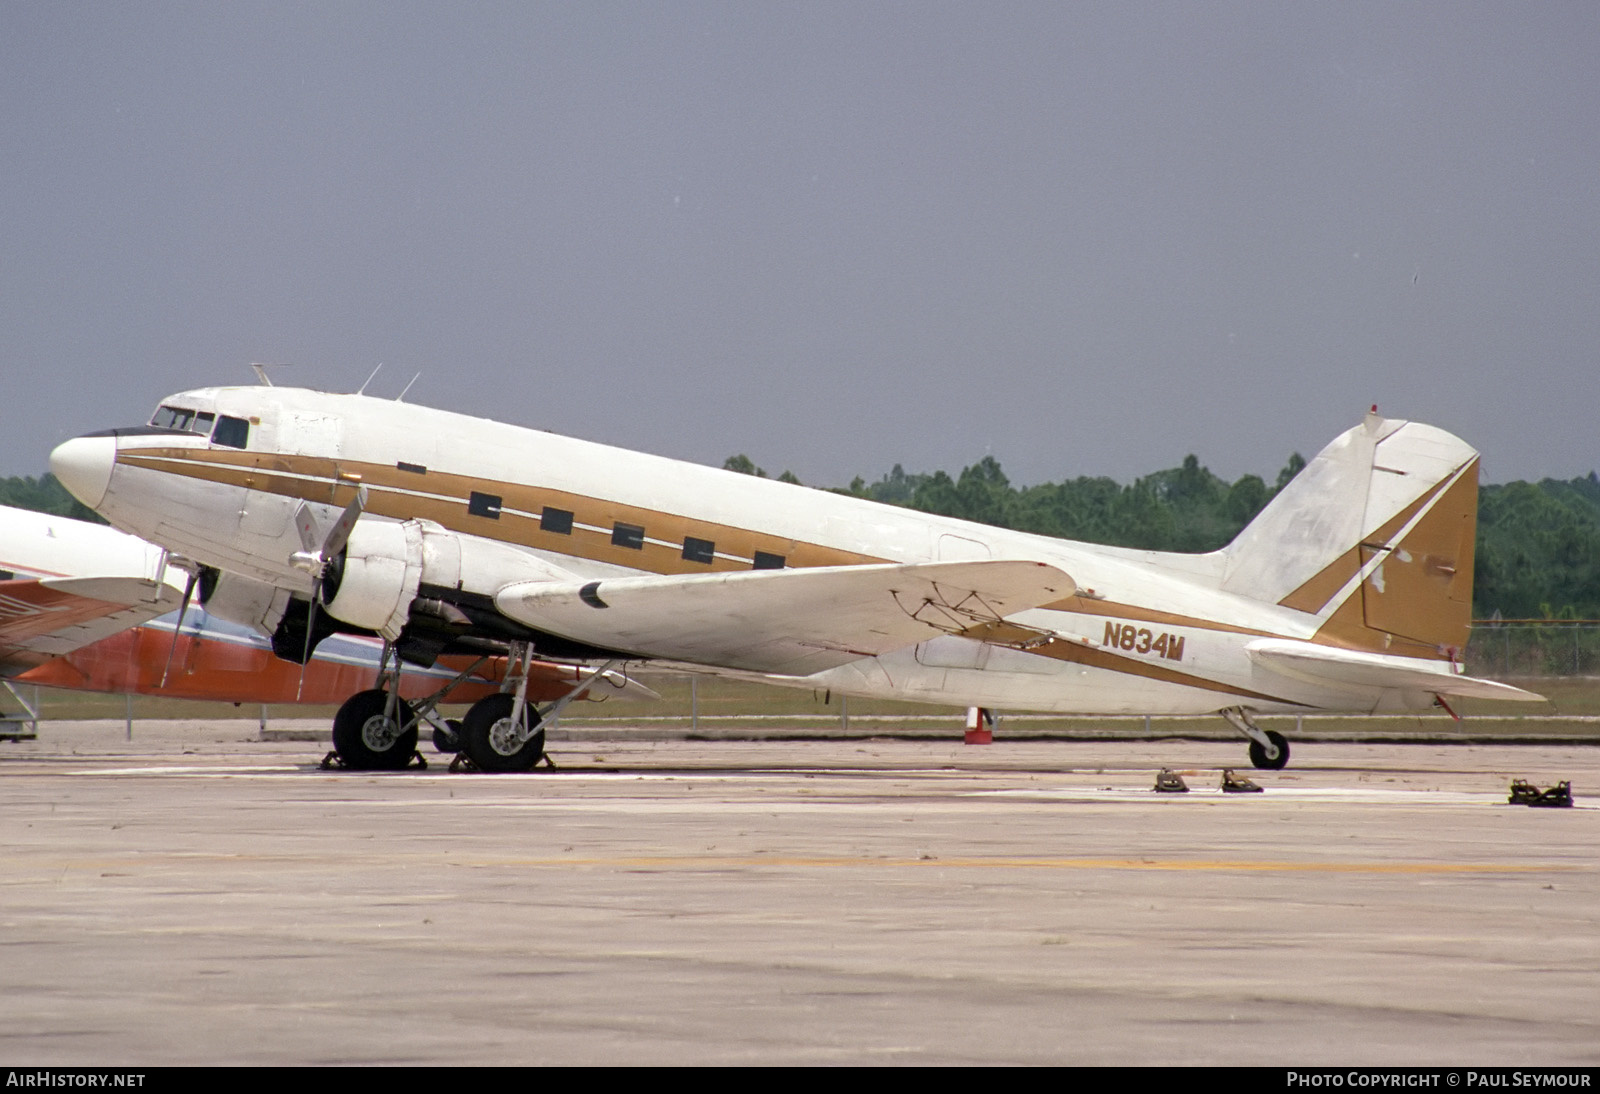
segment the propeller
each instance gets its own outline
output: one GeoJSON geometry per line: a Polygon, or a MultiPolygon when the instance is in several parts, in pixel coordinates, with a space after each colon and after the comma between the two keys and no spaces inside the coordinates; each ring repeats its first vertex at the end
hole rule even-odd
{"type": "Polygon", "coordinates": [[[368,493],[366,486],[358,486],[354,496],[322,540],[320,546],[316,546],[316,519],[308,504],[302,502],[296,511],[295,522],[304,550],[291,554],[290,563],[311,575],[312,585],[307,614],[305,642],[296,699],[300,698],[303,688],[306,666],[311,655],[317,606],[321,598],[328,566],[345,548],[352,532],[367,503],[368,493]]]}
{"type": "Polygon", "coordinates": [[[159,687],[164,688],[167,682],[178,642],[181,635],[181,630],[192,596],[201,572],[197,566],[189,571],[182,597],[180,609],[174,630],[174,635],[164,667],[159,687]]]}

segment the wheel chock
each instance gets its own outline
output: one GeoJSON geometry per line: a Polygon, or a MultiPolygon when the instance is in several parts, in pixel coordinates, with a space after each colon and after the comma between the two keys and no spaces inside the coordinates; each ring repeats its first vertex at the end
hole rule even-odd
{"type": "Polygon", "coordinates": [[[1570,781],[1563,781],[1544,791],[1536,800],[1529,803],[1533,807],[1571,807],[1573,803],[1570,781]]]}
{"type": "Polygon", "coordinates": [[[1168,768],[1163,768],[1158,775],[1153,790],[1160,793],[1189,793],[1189,788],[1180,775],[1168,768]]]}
{"type": "MultiPolygon", "coordinates": [[[[324,757],[319,765],[319,769],[326,771],[346,768],[347,764],[336,750],[330,750],[324,757]]],[[[412,756],[404,766],[409,767],[414,766],[421,770],[426,770],[428,766],[427,762],[420,752],[414,752],[412,756]]]]}
{"type": "Polygon", "coordinates": [[[1263,793],[1263,788],[1248,778],[1237,776],[1232,769],[1223,769],[1221,784],[1221,790],[1225,793],[1263,793]]]}
{"type": "Polygon", "coordinates": [[[1570,780],[1558,783],[1546,790],[1541,790],[1536,786],[1524,780],[1517,779],[1512,781],[1508,800],[1510,804],[1521,804],[1533,807],[1556,808],[1571,807],[1573,803],[1570,780]]]}

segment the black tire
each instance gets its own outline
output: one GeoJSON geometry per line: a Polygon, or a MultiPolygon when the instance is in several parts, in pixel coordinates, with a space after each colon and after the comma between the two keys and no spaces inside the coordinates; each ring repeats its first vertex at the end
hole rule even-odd
{"type": "Polygon", "coordinates": [[[469,709],[461,723],[460,740],[461,748],[478,768],[485,772],[523,772],[531,769],[544,754],[545,735],[538,712],[530,705],[525,708],[530,724],[537,727],[528,739],[513,751],[507,738],[512,729],[511,718],[515,703],[514,695],[498,694],[481,699],[469,709]]]}
{"type": "Polygon", "coordinates": [[[387,715],[388,694],[382,689],[370,689],[351,696],[338,710],[333,721],[333,741],[335,750],[347,768],[359,770],[398,770],[407,766],[415,753],[418,739],[417,722],[413,708],[404,700],[399,701],[396,711],[399,727],[387,715]]]}
{"type": "Polygon", "coordinates": [[[458,753],[461,748],[461,721],[454,719],[446,719],[447,729],[434,728],[432,738],[434,749],[443,754],[449,754],[458,753]]]}
{"type": "Polygon", "coordinates": [[[1254,767],[1258,769],[1280,770],[1286,766],[1289,760],[1290,752],[1289,742],[1283,735],[1274,731],[1266,731],[1266,735],[1276,750],[1276,755],[1269,756],[1266,748],[1252,738],[1249,744],[1249,757],[1254,767]]]}

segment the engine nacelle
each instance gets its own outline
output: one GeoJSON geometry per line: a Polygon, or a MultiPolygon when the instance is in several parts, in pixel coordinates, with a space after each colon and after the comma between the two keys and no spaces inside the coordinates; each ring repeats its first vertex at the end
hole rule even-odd
{"type": "Polygon", "coordinates": [[[197,590],[197,599],[209,616],[248,627],[264,635],[271,635],[280,624],[290,601],[290,593],[270,583],[233,573],[221,572],[209,567],[202,569],[197,590]]]}
{"type": "Polygon", "coordinates": [[[398,523],[379,520],[364,520],[356,522],[345,548],[329,564],[323,579],[321,599],[330,616],[348,625],[377,632],[391,641],[397,638],[409,615],[410,602],[415,598],[422,573],[422,535],[419,521],[398,523]]]}
{"type": "Polygon", "coordinates": [[[410,609],[421,585],[491,597],[511,581],[576,579],[574,575],[516,547],[478,537],[459,535],[429,521],[415,520],[399,522],[365,519],[358,521],[343,552],[329,565],[322,585],[322,602],[331,616],[348,625],[374,631],[394,641],[410,618],[410,609]]]}

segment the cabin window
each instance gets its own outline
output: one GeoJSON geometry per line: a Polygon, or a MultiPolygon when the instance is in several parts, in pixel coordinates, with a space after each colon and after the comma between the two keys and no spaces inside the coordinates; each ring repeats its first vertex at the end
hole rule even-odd
{"type": "Polygon", "coordinates": [[[757,551],[754,556],[753,569],[783,569],[786,564],[786,556],[766,552],[757,551]]]}
{"type": "Polygon", "coordinates": [[[682,559],[698,563],[709,564],[713,562],[715,551],[715,542],[693,537],[686,537],[683,544],[682,559]]]}
{"type": "Polygon", "coordinates": [[[644,527],[620,522],[615,522],[611,541],[613,545],[624,547],[637,550],[641,550],[644,544],[644,527]]]}
{"type": "Polygon", "coordinates": [[[426,474],[427,469],[425,465],[399,461],[396,465],[397,469],[404,472],[419,474],[426,474]]]}
{"type": "Polygon", "coordinates": [[[469,496],[469,514],[496,520],[501,516],[502,500],[500,496],[474,491],[469,496]]]}
{"type": "Polygon", "coordinates": [[[244,419],[221,415],[211,436],[213,443],[240,449],[246,448],[248,442],[249,422],[244,419]]]}
{"type": "Polygon", "coordinates": [[[541,520],[541,530],[555,534],[570,535],[572,531],[574,515],[571,511],[547,506],[542,509],[541,520]]]}

